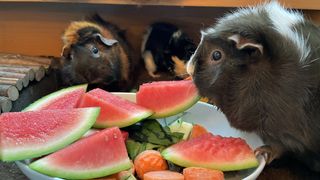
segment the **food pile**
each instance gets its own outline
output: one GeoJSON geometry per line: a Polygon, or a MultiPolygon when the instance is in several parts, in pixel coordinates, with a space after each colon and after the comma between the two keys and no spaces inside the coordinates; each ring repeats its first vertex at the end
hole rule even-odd
{"type": "Polygon", "coordinates": [[[199,124],[193,124],[183,121],[184,112],[199,100],[199,96],[193,82],[189,80],[180,81],[164,81],[148,83],[140,86],[134,103],[114,94],[97,88],[86,93],[87,85],[75,86],[63,89],[48,95],[31,104],[21,112],[3,113],[0,117],[0,160],[5,161],[14,161],[31,159],[30,168],[48,176],[70,179],[92,179],[96,178],[108,180],[129,179],[160,180],[224,179],[223,171],[236,171],[256,167],[258,162],[252,150],[242,138],[226,137],[212,134],[199,124]],[[156,119],[169,117],[178,114],[182,114],[171,122],[156,119]]]}

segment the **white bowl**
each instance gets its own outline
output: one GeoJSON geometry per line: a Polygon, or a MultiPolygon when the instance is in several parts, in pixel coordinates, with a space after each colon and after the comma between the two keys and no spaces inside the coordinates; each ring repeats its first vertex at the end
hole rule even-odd
{"type": "MultiPolygon", "coordinates": [[[[187,122],[197,123],[205,127],[206,129],[214,134],[225,136],[240,137],[246,140],[250,147],[254,149],[264,144],[262,141],[256,134],[252,133],[248,133],[242,132],[231,127],[223,113],[219,111],[216,107],[203,102],[199,102],[186,111],[187,113],[183,116],[183,120],[187,122]]],[[[256,179],[262,171],[266,163],[266,162],[263,156],[258,156],[259,165],[258,167],[242,171],[228,172],[225,173],[225,180],[237,180],[239,179],[250,180],[256,179]]],[[[29,162],[27,161],[16,161],[17,165],[20,169],[29,179],[34,180],[61,180],[61,178],[56,178],[47,176],[37,172],[29,168],[28,165],[29,162]]],[[[113,93],[131,101],[135,102],[135,93],[113,93]]],[[[178,115],[163,119],[159,119],[160,123],[169,122],[176,120],[178,115]]]]}

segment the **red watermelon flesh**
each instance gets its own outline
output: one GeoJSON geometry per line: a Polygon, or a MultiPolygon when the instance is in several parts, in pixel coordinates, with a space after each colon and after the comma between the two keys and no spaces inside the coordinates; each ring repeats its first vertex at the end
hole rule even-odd
{"type": "Polygon", "coordinates": [[[3,113],[0,117],[0,158],[4,161],[11,161],[27,159],[41,156],[55,151],[62,148],[78,139],[89,130],[94,123],[99,113],[99,108],[81,108],[77,109],[51,110],[3,113]]]}
{"type": "Polygon", "coordinates": [[[112,94],[108,92],[101,89],[94,89],[85,94],[82,98],[79,107],[101,107],[101,111],[99,116],[94,126],[94,127],[98,128],[113,127],[113,126],[124,127],[131,125],[145,118],[149,117],[152,113],[152,111],[120,97],[112,94]]]}
{"type": "Polygon", "coordinates": [[[92,135],[82,139],[61,150],[49,155],[30,164],[30,168],[50,176],[71,179],[88,179],[106,176],[112,174],[131,168],[131,162],[128,156],[123,137],[118,127],[112,127],[114,128],[105,129],[92,135]]]}
{"type": "Polygon", "coordinates": [[[69,109],[76,108],[83,94],[85,93],[87,88],[87,84],[83,85],[79,85],[66,88],[60,90],[43,97],[31,104],[26,108],[22,111],[48,110],[46,109],[69,109]]]}
{"type": "Polygon", "coordinates": [[[155,113],[149,118],[162,118],[170,116],[175,115],[186,110],[196,103],[200,98],[198,94],[197,88],[191,80],[182,80],[180,81],[161,81],[149,83],[146,83],[140,86],[139,90],[136,97],[136,101],[138,105],[151,109],[155,113]]]}
{"type": "Polygon", "coordinates": [[[163,157],[167,160],[184,167],[201,167],[215,169],[225,171],[230,171],[246,169],[251,168],[258,166],[258,162],[255,156],[253,151],[248,144],[244,140],[240,138],[228,137],[222,137],[218,135],[213,135],[208,133],[192,139],[186,141],[182,141],[169,147],[162,152],[163,157]]]}
{"type": "MultiPolygon", "coordinates": [[[[95,129],[90,129],[90,130],[86,132],[83,136],[83,137],[87,137],[96,133],[100,131],[101,130],[95,129]]],[[[129,133],[126,131],[121,130],[121,133],[124,140],[125,142],[129,137],[129,133]]]]}

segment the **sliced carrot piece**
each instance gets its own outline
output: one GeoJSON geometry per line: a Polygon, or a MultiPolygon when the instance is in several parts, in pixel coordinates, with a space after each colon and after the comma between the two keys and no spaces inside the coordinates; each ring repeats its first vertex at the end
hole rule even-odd
{"type": "Polygon", "coordinates": [[[198,124],[194,124],[189,138],[190,139],[197,137],[204,134],[208,133],[208,131],[202,126],[198,124]]]}
{"type": "Polygon", "coordinates": [[[142,179],[144,174],[151,171],[157,171],[169,169],[166,161],[161,155],[158,151],[154,150],[146,150],[141,153],[135,158],[134,163],[135,170],[138,176],[138,177],[142,179]]]}
{"type": "Polygon", "coordinates": [[[207,97],[203,97],[199,100],[203,102],[209,103],[209,99],[207,97]]]}
{"type": "Polygon", "coordinates": [[[184,168],[183,173],[185,180],[224,180],[224,175],[222,171],[209,169],[205,168],[197,167],[187,167],[189,168],[184,168]]]}
{"type": "Polygon", "coordinates": [[[152,171],[144,174],[143,179],[144,180],[184,180],[184,176],[180,173],[172,171],[171,171],[165,170],[167,171],[152,171]]]}

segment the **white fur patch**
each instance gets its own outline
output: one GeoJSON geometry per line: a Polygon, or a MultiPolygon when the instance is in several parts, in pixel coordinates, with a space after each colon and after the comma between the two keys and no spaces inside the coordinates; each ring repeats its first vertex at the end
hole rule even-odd
{"type": "Polygon", "coordinates": [[[157,69],[157,67],[154,61],[152,53],[149,51],[145,51],[142,55],[143,58],[145,63],[145,67],[149,75],[154,78],[158,77],[160,76],[155,74],[155,73],[157,69]]]}
{"type": "Polygon", "coordinates": [[[201,32],[202,37],[203,36],[214,33],[216,32],[214,28],[207,28],[206,30],[202,31],[201,32]]]}
{"type": "Polygon", "coordinates": [[[195,66],[194,64],[195,64],[194,60],[194,56],[197,52],[199,48],[200,45],[202,44],[204,36],[208,33],[206,32],[201,31],[201,36],[202,34],[200,42],[197,47],[197,48],[190,58],[188,62],[187,63],[186,69],[188,74],[191,76],[193,75],[195,66]]]}
{"type": "Polygon", "coordinates": [[[299,23],[303,23],[304,21],[303,15],[296,11],[284,9],[279,3],[275,2],[271,2],[271,3],[265,5],[264,7],[266,12],[268,12],[268,15],[271,20],[274,27],[279,33],[292,41],[296,46],[300,53],[300,61],[304,61],[308,56],[310,52],[310,47],[307,46],[307,43],[303,37],[298,33],[294,27],[295,25],[299,23]]]}
{"type": "Polygon", "coordinates": [[[149,38],[150,34],[152,30],[152,27],[149,27],[147,31],[143,36],[141,46],[141,53],[142,55],[145,50],[146,43],[149,38]]]}
{"type": "MultiPolygon", "coordinates": [[[[300,62],[305,60],[308,56],[311,50],[308,46],[306,41],[303,37],[294,27],[296,24],[304,22],[304,18],[302,14],[296,11],[292,10],[287,10],[276,1],[272,1],[261,5],[260,6],[244,8],[240,8],[233,13],[226,16],[220,19],[217,25],[220,26],[226,21],[228,21],[246,16],[257,15],[262,12],[267,12],[268,16],[270,19],[274,27],[273,28],[283,36],[292,42],[297,48],[299,52],[300,56],[300,62]]],[[[208,28],[207,33],[209,33],[215,29],[212,28],[208,28]]]]}
{"type": "Polygon", "coordinates": [[[174,32],[172,36],[175,40],[176,39],[180,38],[180,37],[182,34],[181,30],[177,30],[179,31],[174,32]]]}

